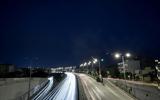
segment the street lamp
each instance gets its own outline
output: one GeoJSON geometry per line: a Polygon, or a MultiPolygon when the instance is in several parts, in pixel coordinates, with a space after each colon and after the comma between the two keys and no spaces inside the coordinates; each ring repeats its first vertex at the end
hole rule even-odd
{"type": "Polygon", "coordinates": [[[124,80],[126,80],[126,74],[125,61],[125,57],[129,58],[130,56],[131,58],[131,54],[129,53],[124,54],[126,55],[119,54],[121,53],[116,53],[115,56],[115,58],[120,58],[120,56],[122,60],[122,64],[124,71],[123,69],[124,73],[124,80]]]}
{"type": "Polygon", "coordinates": [[[105,61],[103,60],[105,59],[101,59],[101,62],[105,61]]]}
{"type": "Polygon", "coordinates": [[[91,61],[90,62],[89,60],[88,65],[91,65],[91,61]]]}
{"type": "Polygon", "coordinates": [[[86,71],[88,66],[88,63],[86,62],[82,65],[84,65],[84,71],[86,71]]]}
{"type": "Polygon", "coordinates": [[[96,58],[93,58],[93,62],[95,65],[98,61],[96,58]]]}
{"type": "Polygon", "coordinates": [[[98,64],[99,70],[99,77],[102,81],[101,69],[101,62],[105,61],[103,60],[105,59],[99,59],[99,60],[96,58],[91,57],[93,58],[93,64],[96,64],[98,61],[99,66],[98,64]]]}
{"type": "Polygon", "coordinates": [[[131,54],[130,53],[126,53],[126,57],[131,57],[131,54]]]}
{"type": "Polygon", "coordinates": [[[93,65],[96,64],[98,60],[96,58],[92,57],[92,61],[88,61],[91,62],[92,66],[92,71],[91,72],[93,76],[93,65]]]}
{"type": "Polygon", "coordinates": [[[80,64],[80,67],[83,67],[83,64],[80,64]]]}
{"type": "MultiPolygon", "coordinates": [[[[160,75],[159,72],[160,74],[160,69],[159,64],[160,66],[160,61],[159,60],[155,60],[156,64],[157,63],[155,67],[157,71],[157,77],[160,81],[160,75]]],[[[159,87],[159,82],[158,85],[159,87]]]]}
{"type": "Polygon", "coordinates": [[[101,63],[102,61],[103,63],[104,59],[100,59],[99,62],[99,77],[103,83],[103,79],[101,73],[101,63]]]}
{"type": "MultiPolygon", "coordinates": [[[[31,76],[32,72],[31,74],[32,68],[33,59],[34,60],[38,60],[40,58],[36,57],[34,59],[33,57],[30,61],[29,72],[29,77],[28,90],[28,100],[30,100],[30,95],[31,83],[31,76]]],[[[26,57],[26,59],[27,59],[27,58],[26,57]]]]}
{"type": "Polygon", "coordinates": [[[115,58],[120,58],[121,53],[120,55],[120,53],[116,53],[115,56],[115,58]]]}
{"type": "Polygon", "coordinates": [[[87,64],[85,61],[84,66],[84,67],[88,65],[87,64]]]}
{"type": "Polygon", "coordinates": [[[120,58],[120,56],[122,60],[122,64],[124,71],[123,69],[124,73],[123,71],[124,75],[124,78],[126,86],[127,89],[126,76],[126,72],[125,61],[125,57],[129,58],[130,56],[131,58],[131,54],[129,53],[124,54],[126,55],[119,54],[121,53],[116,53],[115,56],[116,58],[120,58]]]}
{"type": "Polygon", "coordinates": [[[156,60],[154,61],[157,63],[160,61],[156,60]]]}

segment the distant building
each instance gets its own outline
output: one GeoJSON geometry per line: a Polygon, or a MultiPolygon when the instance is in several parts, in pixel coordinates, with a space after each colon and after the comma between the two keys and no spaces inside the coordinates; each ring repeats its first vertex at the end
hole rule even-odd
{"type": "Polygon", "coordinates": [[[15,65],[9,64],[0,64],[0,75],[5,75],[11,72],[14,72],[15,70],[15,65]]]}
{"type": "Polygon", "coordinates": [[[153,69],[150,67],[146,67],[142,70],[141,71],[139,76],[140,80],[144,81],[149,82],[152,80],[153,76],[150,75],[155,72],[155,69],[153,69]]]}
{"type": "Polygon", "coordinates": [[[55,73],[68,72],[74,72],[76,68],[76,66],[71,66],[69,67],[63,67],[51,68],[51,73],[55,73]]]}
{"type": "Polygon", "coordinates": [[[62,73],[64,69],[63,67],[59,67],[55,68],[51,68],[51,73],[62,73]]]}
{"type": "MultiPolygon", "coordinates": [[[[136,74],[134,73],[138,70],[140,70],[140,61],[138,60],[126,60],[124,63],[126,72],[131,72],[129,73],[136,74]]],[[[120,72],[120,73],[124,73],[124,69],[123,64],[121,61],[119,64],[118,62],[118,68],[120,72]]]]}
{"type": "Polygon", "coordinates": [[[65,67],[64,70],[68,72],[74,72],[76,68],[75,66],[71,66],[69,67],[65,67]]]}

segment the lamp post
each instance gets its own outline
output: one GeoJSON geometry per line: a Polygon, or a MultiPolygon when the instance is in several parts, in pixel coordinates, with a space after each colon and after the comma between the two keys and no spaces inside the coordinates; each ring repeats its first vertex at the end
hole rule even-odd
{"type": "MultiPolygon", "coordinates": [[[[29,70],[29,81],[28,86],[29,84],[28,89],[28,100],[30,100],[30,94],[31,82],[31,65],[30,63],[29,70]]],[[[32,61],[31,60],[31,62],[32,62],[32,61]]]]}
{"type": "Polygon", "coordinates": [[[102,82],[103,80],[101,72],[101,62],[105,61],[103,60],[105,59],[100,59],[99,61],[98,59],[99,67],[99,77],[102,82]]]}
{"type": "Polygon", "coordinates": [[[102,61],[103,63],[104,59],[99,59],[91,57],[93,58],[93,64],[96,64],[98,62],[99,73],[99,77],[102,82],[103,78],[102,80],[101,70],[101,63],[102,61]]]}
{"type": "Polygon", "coordinates": [[[85,62],[84,65],[84,71],[86,71],[87,67],[87,62],[85,62]]]}
{"type": "MultiPolygon", "coordinates": [[[[28,100],[30,100],[30,94],[31,82],[31,76],[32,72],[31,74],[32,67],[33,59],[30,60],[29,73],[29,77],[28,90],[28,100]]],[[[36,60],[38,60],[38,57],[35,57],[37,58],[33,58],[36,60]]]]}
{"type": "Polygon", "coordinates": [[[88,65],[88,70],[87,74],[89,71],[89,66],[90,66],[92,62],[90,60],[87,65],[88,65]]]}
{"type": "MultiPolygon", "coordinates": [[[[160,61],[159,60],[155,60],[156,64],[157,63],[155,67],[157,71],[157,76],[158,80],[160,80],[160,66],[159,68],[160,64],[160,61]]],[[[160,87],[160,81],[158,81],[157,80],[158,86],[159,89],[160,87]]]]}
{"type": "Polygon", "coordinates": [[[80,64],[80,69],[81,73],[84,66],[83,64],[80,64]]]}
{"type": "Polygon", "coordinates": [[[89,67],[92,63],[90,60],[87,64],[87,62],[80,64],[80,68],[83,68],[83,71],[86,66],[87,72],[89,71],[89,67]]]}
{"type": "Polygon", "coordinates": [[[97,60],[99,59],[95,58],[92,57],[92,61],[87,62],[89,63],[86,62],[82,64],[80,64],[80,69],[82,67],[84,67],[82,68],[87,67],[87,68],[89,72],[89,67],[91,64],[91,73],[93,76],[93,65],[97,63],[98,61],[99,74],[99,78],[102,79],[101,70],[101,62],[105,61],[104,60],[104,59],[97,60]]]}
{"type": "Polygon", "coordinates": [[[93,61],[92,59],[92,68],[93,70],[93,65],[97,63],[99,61],[97,59],[92,57],[93,61]]]}
{"type": "Polygon", "coordinates": [[[129,58],[130,56],[131,58],[131,54],[129,53],[124,54],[126,55],[121,55],[120,53],[116,53],[115,56],[115,58],[120,58],[121,56],[123,69],[124,76],[124,80],[126,80],[126,72],[125,61],[125,57],[129,58]]]}
{"type": "Polygon", "coordinates": [[[127,89],[126,76],[126,72],[125,61],[125,57],[129,58],[130,56],[131,58],[131,54],[129,53],[124,54],[126,55],[119,54],[121,53],[116,53],[115,56],[115,58],[120,58],[121,56],[123,69],[124,76],[124,80],[126,85],[126,89],[127,89]]]}

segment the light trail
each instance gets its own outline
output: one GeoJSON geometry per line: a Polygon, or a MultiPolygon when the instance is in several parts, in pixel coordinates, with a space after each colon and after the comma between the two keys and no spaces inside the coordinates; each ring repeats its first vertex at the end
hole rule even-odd
{"type": "Polygon", "coordinates": [[[70,73],[66,73],[67,76],[65,81],[63,85],[61,87],[59,91],[55,96],[53,99],[54,100],[77,100],[77,87],[76,78],[74,74],[70,73]]]}
{"type": "Polygon", "coordinates": [[[53,77],[49,77],[48,80],[49,81],[47,85],[31,100],[42,100],[49,92],[52,88],[53,86],[53,77]]]}
{"type": "Polygon", "coordinates": [[[51,78],[48,78],[49,82],[34,98],[31,100],[76,100],[78,99],[77,94],[77,87],[76,78],[74,74],[72,73],[65,73],[66,75],[65,79],[58,84],[54,89],[52,89],[53,85],[53,78],[49,77],[51,78]]]}

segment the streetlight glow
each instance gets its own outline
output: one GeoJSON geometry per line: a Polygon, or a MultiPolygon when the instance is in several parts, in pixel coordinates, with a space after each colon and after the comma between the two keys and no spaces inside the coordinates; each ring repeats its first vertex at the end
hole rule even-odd
{"type": "Polygon", "coordinates": [[[94,64],[97,62],[93,61],[94,64]]]}
{"type": "Polygon", "coordinates": [[[84,66],[87,66],[87,63],[85,61],[84,66]]]}
{"type": "Polygon", "coordinates": [[[98,62],[98,61],[95,57],[93,61],[94,64],[98,62]]]}
{"type": "Polygon", "coordinates": [[[98,61],[95,57],[94,61],[97,62],[98,61]]]}
{"type": "Polygon", "coordinates": [[[126,53],[126,57],[130,57],[132,55],[130,53],[126,53]]]}
{"type": "Polygon", "coordinates": [[[105,59],[101,59],[102,63],[104,60],[105,59]]]}
{"type": "Polygon", "coordinates": [[[120,58],[120,54],[118,53],[116,53],[115,56],[115,58],[120,58]]]}
{"type": "Polygon", "coordinates": [[[154,61],[158,63],[160,61],[156,60],[154,61]]]}
{"type": "Polygon", "coordinates": [[[91,61],[90,62],[89,60],[88,65],[91,65],[91,61]]]}
{"type": "Polygon", "coordinates": [[[84,64],[80,64],[80,67],[84,66],[82,65],[84,64]]]}
{"type": "Polygon", "coordinates": [[[126,83],[126,74],[125,61],[125,57],[129,58],[131,55],[130,53],[126,53],[125,55],[117,53],[115,54],[115,58],[120,58],[121,57],[124,70],[123,69],[124,73],[124,79],[126,83]]]}

